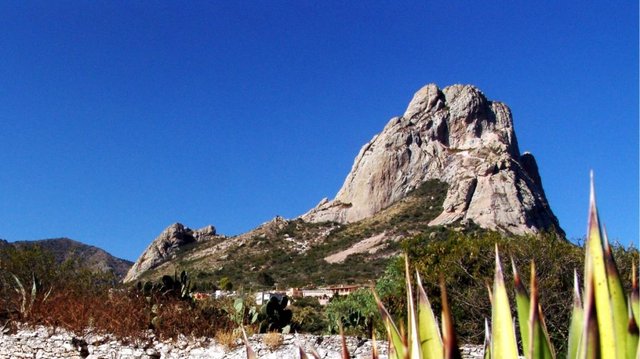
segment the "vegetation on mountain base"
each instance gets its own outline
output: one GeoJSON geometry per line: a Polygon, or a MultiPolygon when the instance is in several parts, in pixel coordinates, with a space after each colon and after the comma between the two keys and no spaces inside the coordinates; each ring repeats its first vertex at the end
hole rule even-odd
{"type": "Polygon", "coordinates": [[[355,284],[371,283],[382,274],[387,262],[401,251],[400,240],[422,233],[438,230],[428,226],[429,222],[442,212],[442,207],[447,191],[447,184],[436,180],[428,180],[403,198],[374,216],[355,223],[341,224],[332,222],[310,223],[301,219],[287,220],[277,218],[240,238],[227,238],[228,246],[223,252],[210,250],[215,246],[219,246],[219,242],[205,242],[192,245],[187,249],[179,251],[172,260],[142,275],[142,280],[154,280],[178,270],[186,270],[191,273],[194,287],[199,290],[221,288],[220,283],[223,278],[237,289],[253,290],[274,288],[303,287],[310,285],[355,284]],[[372,253],[367,251],[348,255],[343,262],[327,264],[325,257],[350,248],[355,244],[373,236],[382,234],[384,238],[372,253]],[[211,253],[206,256],[199,253],[211,253]]]}
{"type": "MultiPolygon", "coordinates": [[[[585,247],[584,280],[584,290],[581,294],[578,276],[574,275],[573,304],[568,310],[572,315],[566,326],[571,326],[568,333],[566,354],[561,355],[571,359],[594,358],[631,359],[640,357],[640,346],[638,324],[640,317],[640,289],[638,285],[635,261],[631,273],[631,291],[625,291],[606,233],[602,231],[595,203],[595,197],[592,186],[589,220],[589,231],[585,247]]],[[[501,262],[496,243],[493,288],[488,295],[491,306],[491,322],[485,321],[484,358],[503,359],[517,358],[520,352],[528,359],[547,359],[556,358],[556,350],[551,340],[540,300],[541,294],[538,289],[535,261],[531,261],[530,296],[517,273],[517,265],[513,263],[513,269],[517,314],[521,344],[519,350],[510,305],[501,262]]],[[[376,297],[391,347],[390,357],[398,359],[412,358],[461,358],[444,280],[440,280],[442,315],[442,327],[439,326],[419,275],[417,275],[417,293],[414,300],[409,263],[407,258],[405,264],[407,299],[407,328],[399,331],[383,303],[376,297]]]]}

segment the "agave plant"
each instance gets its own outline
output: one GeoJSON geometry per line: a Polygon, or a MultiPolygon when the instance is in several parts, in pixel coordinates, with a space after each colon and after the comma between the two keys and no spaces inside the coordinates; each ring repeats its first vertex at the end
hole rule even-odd
{"type": "MultiPolygon", "coordinates": [[[[640,310],[640,298],[635,265],[632,277],[632,291],[629,296],[625,295],[616,264],[605,232],[600,226],[592,181],[590,199],[589,221],[587,242],[585,246],[584,297],[583,302],[576,273],[574,288],[574,302],[568,344],[567,359],[607,358],[616,359],[640,359],[640,349],[637,323],[640,310]]],[[[516,305],[519,330],[523,353],[519,353],[517,339],[499,254],[496,245],[494,284],[488,295],[492,305],[491,327],[485,320],[486,333],[484,347],[484,359],[514,359],[521,354],[528,359],[556,359],[556,353],[551,343],[538,297],[538,286],[533,262],[531,266],[530,293],[526,290],[516,268],[513,264],[516,305]]],[[[405,258],[408,312],[406,336],[395,324],[377,296],[376,300],[387,331],[390,345],[390,358],[401,359],[460,358],[460,353],[457,346],[445,288],[442,283],[442,327],[439,326],[417,273],[417,304],[414,303],[408,262],[405,258]]]]}
{"type": "MultiPolygon", "coordinates": [[[[16,284],[15,289],[16,293],[20,294],[21,298],[20,308],[19,312],[23,317],[27,317],[29,315],[38,295],[43,289],[43,285],[40,279],[32,272],[32,284],[30,293],[28,294],[21,280],[14,273],[10,273],[16,284]]],[[[44,303],[48,298],[52,291],[53,287],[51,287],[42,297],[41,301],[44,303]]]]}
{"type": "MultiPolygon", "coordinates": [[[[601,227],[596,206],[594,186],[592,179],[591,186],[587,241],[585,245],[585,259],[583,296],[579,286],[578,275],[574,272],[573,307],[569,331],[567,359],[640,359],[640,349],[638,323],[640,316],[640,290],[638,285],[636,265],[632,270],[632,292],[626,296],[606,233],[601,227]]],[[[523,353],[519,353],[516,333],[499,254],[496,245],[494,283],[488,294],[492,307],[491,324],[485,319],[484,359],[516,359],[522,354],[526,359],[553,359],[557,356],[551,343],[538,297],[538,286],[534,263],[531,264],[530,293],[526,289],[512,259],[517,317],[523,353]]],[[[407,324],[399,330],[374,290],[374,295],[386,329],[390,348],[388,358],[401,359],[452,359],[461,358],[447,297],[446,288],[441,280],[442,305],[441,326],[434,313],[417,272],[417,298],[415,302],[408,260],[405,255],[405,279],[407,291],[407,324]]],[[[246,340],[248,358],[253,359],[255,355],[246,340]]],[[[343,345],[343,359],[350,358],[343,345]]],[[[309,358],[301,348],[300,358],[309,358]]],[[[372,357],[377,358],[375,350],[372,357]]]]}

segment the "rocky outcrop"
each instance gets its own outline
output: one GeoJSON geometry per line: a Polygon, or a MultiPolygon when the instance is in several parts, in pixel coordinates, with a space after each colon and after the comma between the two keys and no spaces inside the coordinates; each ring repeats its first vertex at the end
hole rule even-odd
{"type": "Polygon", "coordinates": [[[354,222],[369,217],[395,202],[427,180],[434,179],[446,182],[449,186],[442,213],[429,224],[434,225],[447,225],[472,221],[483,228],[516,234],[537,233],[544,230],[553,230],[563,234],[545,196],[535,158],[529,153],[520,154],[510,109],[504,104],[488,100],[481,91],[471,85],[453,85],[441,90],[433,83],[419,90],[412,99],[403,116],[392,118],[382,131],[361,149],[354,162],[352,169],[334,200],[325,199],[300,218],[310,222],[334,221],[342,223],[354,222]]]}
{"type": "Polygon", "coordinates": [[[198,230],[193,230],[179,223],[175,223],[164,230],[147,248],[129,270],[123,281],[128,282],[138,279],[141,274],[146,271],[154,268],[169,259],[180,248],[186,245],[207,240],[216,236],[216,228],[210,225],[198,230]]]}

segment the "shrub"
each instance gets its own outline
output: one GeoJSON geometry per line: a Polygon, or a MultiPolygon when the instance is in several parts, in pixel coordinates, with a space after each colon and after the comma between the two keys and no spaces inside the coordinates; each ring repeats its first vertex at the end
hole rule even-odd
{"type": "Polygon", "coordinates": [[[280,347],[283,343],[283,338],[281,334],[277,332],[271,332],[264,334],[262,338],[263,342],[267,348],[273,351],[274,350],[280,347]]]}

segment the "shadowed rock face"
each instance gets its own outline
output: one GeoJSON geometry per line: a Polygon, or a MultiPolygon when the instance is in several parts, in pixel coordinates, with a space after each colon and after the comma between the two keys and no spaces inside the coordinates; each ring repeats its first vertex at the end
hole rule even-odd
{"type": "Polygon", "coordinates": [[[435,179],[446,182],[449,186],[442,213],[429,224],[441,225],[471,221],[484,228],[516,234],[528,234],[550,229],[564,234],[546,199],[535,159],[530,153],[520,154],[509,107],[501,103],[489,101],[479,89],[468,85],[453,85],[441,90],[433,83],[422,88],[415,94],[403,116],[392,118],[382,131],[363,147],[354,162],[352,169],[334,200],[324,200],[301,217],[307,222],[332,221],[344,223],[357,221],[369,217],[403,197],[426,180],[435,179]]]}
{"type": "Polygon", "coordinates": [[[198,230],[192,230],[179,223],[175,223],[164,230],[147,248],[134,264],[128,272],[123,281],[128,282],[138,279],[141,274],[150,269],[157,267],[158,265],[171,258],[174,253],[180,248],[189,244],[209,239],[216,236],[216,231],[214,227],[210,225],[198,230]]]}

